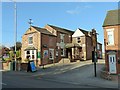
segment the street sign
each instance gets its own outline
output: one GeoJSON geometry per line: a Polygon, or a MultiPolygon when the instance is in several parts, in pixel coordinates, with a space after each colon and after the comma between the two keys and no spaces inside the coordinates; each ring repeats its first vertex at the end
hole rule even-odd
{"type": "Polygon", "coordinates": [[[92,62],[97,62],[97,52],[93,51],[92,52],[92,62]]]}

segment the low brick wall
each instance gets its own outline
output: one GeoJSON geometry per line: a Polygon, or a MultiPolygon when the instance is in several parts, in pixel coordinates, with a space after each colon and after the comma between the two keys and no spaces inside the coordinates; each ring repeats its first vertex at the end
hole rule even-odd
{"type": "Polygon", "coordinates": [[[21,70],[27,70],[28,64],[29,63],[21,63],[21,70]]]}
{"type": "Polygon", "coordinates": [[[100,77],[105,79],[108,80],[117,81],[118,79],[118,75],[113,75],[106,71],[101,70],[100,73],[100,77]]]}
{"type": "Polygon", "coordinates": [[[100,73],[100,77],[108,80],[112,80],[112,78],[110,74],[106,71],[102,71],[101,69],[100,73]]]}
{"type": "Polygon", "coordinates": [[[9,62],[2,62],[2,70],[9,70],[9,62]]]}

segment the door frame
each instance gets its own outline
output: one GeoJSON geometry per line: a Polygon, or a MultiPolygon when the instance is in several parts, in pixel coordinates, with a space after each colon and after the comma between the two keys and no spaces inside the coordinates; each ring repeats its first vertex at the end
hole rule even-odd
{"type": "MultiPolygon", "coordinates": [[[[116,58],[116,54],[110,54],[108,55],[108,59],[109,67],[108,65],[109,69],[109,72],[112,74],[116,74],[117,73],[117,69],[116,62],[117,62],[116,58]],[[111,68],[113,68],[113,66],[111,66],[110,61],[110,56],[113,57],[114,57],[115,63],[115,68],[114,66],[115,72],[113,72],[115,73],[111,72],[111,68]]],[[[112,59],[113,61],[113,58],[112,59]]]]}

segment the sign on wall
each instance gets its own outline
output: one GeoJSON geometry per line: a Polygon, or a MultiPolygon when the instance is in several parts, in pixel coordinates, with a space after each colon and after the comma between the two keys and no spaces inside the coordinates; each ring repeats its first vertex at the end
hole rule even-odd
{"type": "Polygon", "coordinates": [[[43,58],[48,58],[48,50],[44,50],[43,54],[43,58]]]}
{"type": "Polygon", "coordinates": [[[40,52],[37,52],[37,58],[41,58],[40,52]]]}

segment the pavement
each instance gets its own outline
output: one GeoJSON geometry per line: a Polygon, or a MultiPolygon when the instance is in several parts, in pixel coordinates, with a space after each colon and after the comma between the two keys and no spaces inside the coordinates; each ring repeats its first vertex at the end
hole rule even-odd
{"type": "MultiPolygon", "coordinates": [[[[92,60],[85,61],[81,61],[69,63],[61,63],[46,65],[44,70],[42,67],[39,67],[37,71],[38,72],[32,72],[34,73],[23,71],[18,71],[20,72],[16,71],[16,73],[15,71],[16,75],[20,75],[26,77],[34,78],[40,80],[42,79],[54,82],[65,83],[77,85],[89,86],[93,87],[102,88],[118,88],[118,81],[111,81],[103,79],[100,76],[100,70],[104,67],[105,61],[101,59],[99,61],[98,59],[97,66],[97,77],[94,76],[94,66],[92,62],[92,60]]],[[[5,73],[7,73],[6,71],[5,73]]]]}

